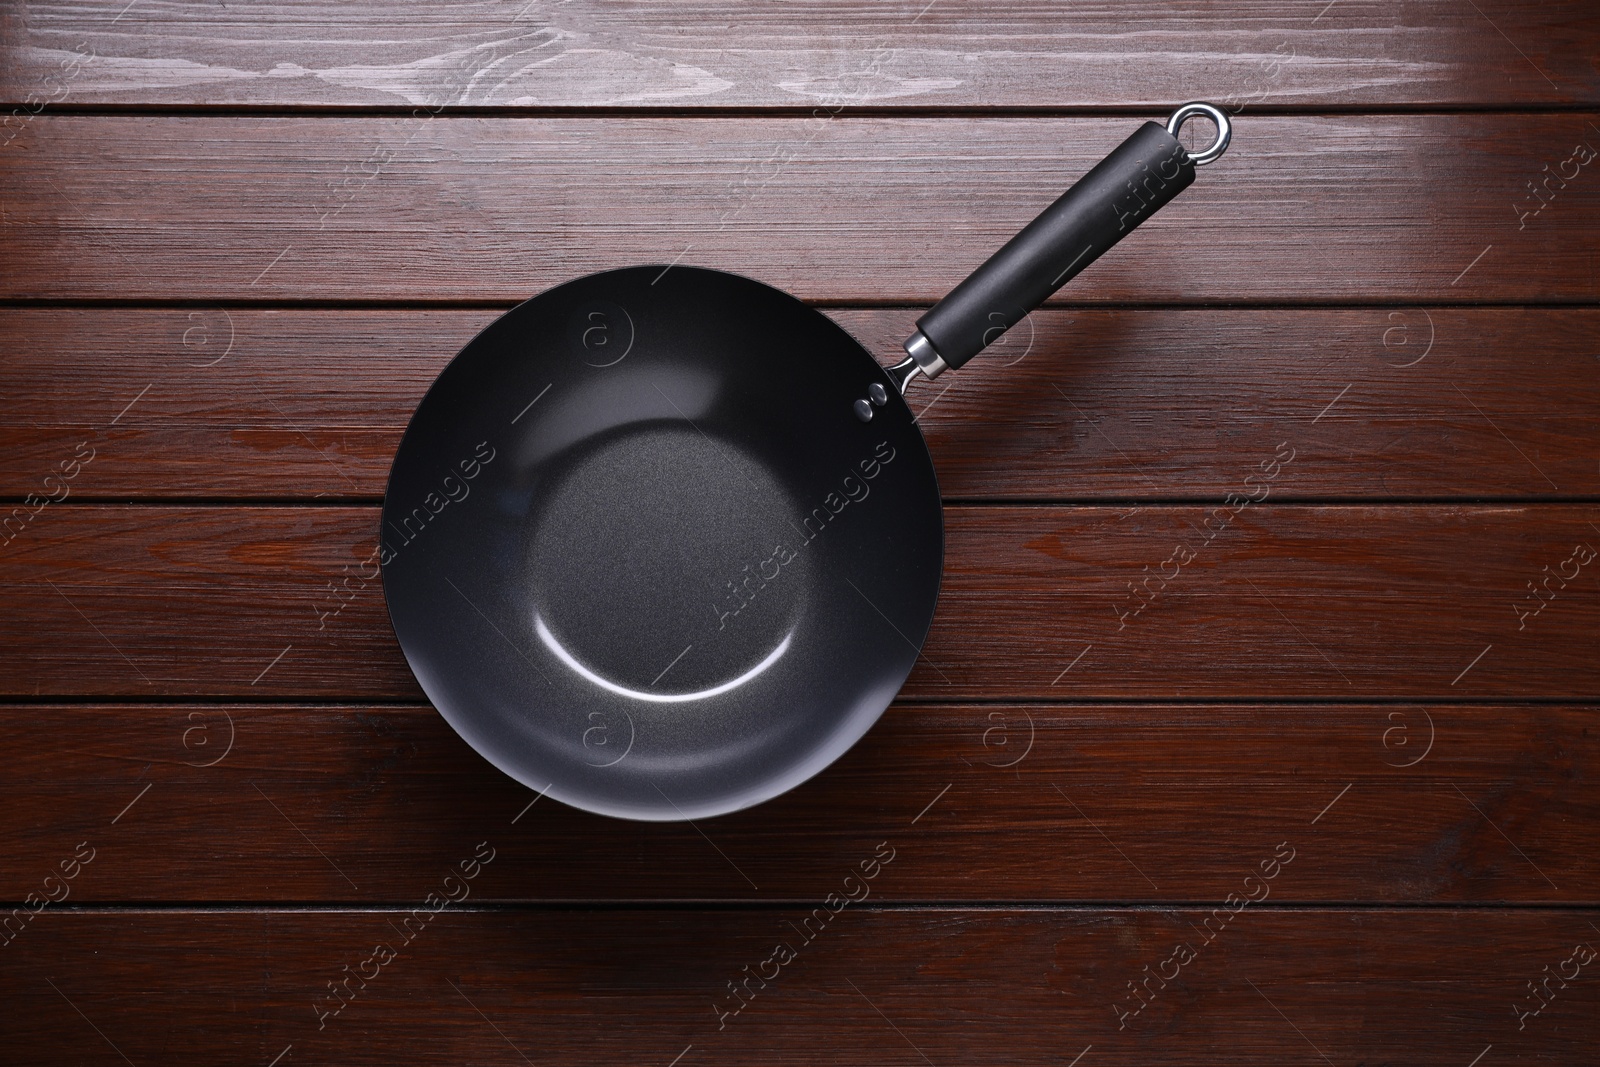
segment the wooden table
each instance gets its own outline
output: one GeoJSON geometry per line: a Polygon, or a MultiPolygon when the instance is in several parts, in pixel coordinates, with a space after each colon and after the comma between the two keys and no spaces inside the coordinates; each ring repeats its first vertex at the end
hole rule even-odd
{"type": "Polygon", "coordinates": [[[1600,13],[1591,2],[1066,4],[946,0],[900,4],[372,3],[8,2],[0,10],[1,495],[0,736],[10,766],[0,781],[0,1063],[935,1064],[1592,1064],[1600,1053],[1600,729],[1600,289],[1600,13]],[[459,346],[509,305],[558,281],[616,265],[678,261],[744,272],[813,301],[887,361],[923,309],[1135,126],[1198,97],[1235,111],[1235,145],[1189,192],[969,368],[913,392],[948,499],[946,587],[923,663],[870,737],[815,781],[758,809],[692,826],[610,822],[546,801],[489,768],[430,709],[403,662],[366,560],[393,447],[423,389],[459,346]]]}

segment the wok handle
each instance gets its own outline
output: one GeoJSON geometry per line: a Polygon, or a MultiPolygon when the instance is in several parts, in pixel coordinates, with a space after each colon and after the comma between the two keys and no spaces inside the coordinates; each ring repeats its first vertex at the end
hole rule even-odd
{"type": "Polygon", "coordinates": [[[1192,103],[1179,108],[1165,126],[1148,121],[917,321],[917,330],[905,343],[906,351],[925,376],[932,378],[947,369],[962,366],[1194,181],[1195,167],[1220,157],[1232,134],[1226,115],[1210,104],[1192,103]],[[1207,115],[1217,126],[1217,141],[1192,157],[1175,136],[1185,121],[1197,115],[1207,115]]]}

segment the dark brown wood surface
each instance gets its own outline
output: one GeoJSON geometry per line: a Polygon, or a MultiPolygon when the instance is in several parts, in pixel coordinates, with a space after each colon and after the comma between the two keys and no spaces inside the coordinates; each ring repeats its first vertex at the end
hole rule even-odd
{"type": "MultiPolygon", "coordinates": [[[[1226,923],[1200,908],[883,909],[868,899],[800,932],[806,909],[478,911],[468,899],[404,927],[409,911],[133,911],[45,914],[24,934],[45,970],[0,953],[9,995],[0,1038],[12,1047],[48,1049],[64,1063],[206,1062],[383,1064],[401,1062],[530,1063],[685,1063],[1040,1064],[1180,1064],[1467,1064],[1486,1050],[1500,1062],[1588,1062],[1596,1002],[1594,982],[1549,980],[1550,1000],[1538,1000],[1525,984],[1557,973],[1578,945],[1597,941],[1588,910],[1278,910],[1250,905],[1226,923]],[[1181,943],[1194,956],[1163,989],[1157,974],[1181,943]],[[1153,995],[1142,1012],[1128,984],[1147,980],[1153,995]],[[795,958],[762,969],[781,942],[795,958]]],[[[488,837],[497,857],[479,875],[486,879],[512,847],[490,829],[461,843],[462,858],[488,837]]],[[[875,880],[887,884],[918,838],[889,831],[895,858],[875,880]]],[[[1318,861],[1314,846],[1293,844],[1297,855],[1278,880],[1318,861]]]]}
{"type": "Polygon", "coordinates": [[[0,1064],[704,1063],[1590,1065],[1600,1033],[1600,834],[1600,558],[1600,159],[1600,15],[1591,3],[1149,2],[1070,6],[1031,0],[729,5],[464,0],[418,5],[11,0],[0,5],[0,737],[0,1064]],[[1234,113],[1235,143],[1182,197],[969,367],[911,392],[947,501],[943,599],[921,662],[883,722],[824,774],[766,806],[694,825],[611,822],[546,800],[488,767],[426,704],[394,642],[378,582],[361,580],[389,462],[415,401],[462,343],[515,302],[578,273],[643,262],[702,264],[747,273],[811,301],[888,361],[917,316],[1139,122],[1197,97],[1234,113]]]}
{"type": "MultiPolygon", "coordinates": [[[[0,157],[8,238],[0,248],[0,297],[142,300],[516,300],[582,273],[642,263],[704,265],[750,275],[812,301],[933,303],[1137,126],[1129,117],[364,117],[38,116],[0,157]]],[[[1306,302],[1582,301],[1594,298],[1600,221],[1600,159],[1563,168],[1580,142],[1600,151],[1600,111],[1554,113],[1244,117],[1231,152],[1130,241],[1074,279],[1060,300],[1159,303],[1203,301],[1306,302]],[[1554,176],[1545,201],[1526,189],[1549,166],[1554,176]]]]}
{"type": "Polygon", "coordinates": [[[720,901],[813,903],[886,836],[915,835],[873,898],[896,901],[1220,901],[1285,837],[1316,855],[1271,885],[1267,900],[1583,904],[1600,899],[1600,860],[1590,842],[1600,807],[1593,705],[896,705],[866,739],[824,775],[765,806],[691,827],[614,822],[543,800],[511,779],[484,773],[482,762],[428,706],[188,704],[32,706],[0,723],[0,745],[33,755],[0,783],[0,820],[11,829],[0,899],[19,899],[83,839],[97,856],[71,890],[70,902],[317,901],[399,904],[422,899],[475,834],[490,834],[503,851],[472,900],[565,902],[720,901]]]}
{"type": "Polygon", "coordinates": [[[1600,100],[1600,78],[1592,61],[1600,42],[1600,18],[1584,0],[1529,4],[1500,0],[1400,5],[1367,0],[1213,3],[1198,0],[1085,5],[979,0],[870,4],[855,0],[750,5],[454,0],[403,9],[369,2],[266,2],[236,6],[181,0],[129,6],[69,1],[21,7],[0,36],[0,97],[18,103],[244,106],[512,107],[717,108],[1166,106],[1199,94],[1236,107],[1533,104],[1600,100]]]}
{"type": "MultiPolygon", "coordinates": [[[[1350,309],[1084,309],[1040,311],[968,368],[913,396],[949,500],[1219,500],[1286,439],[1298,450],[1289,470],[1273,483],[1270,500],[1546,498],[1600,498],[1600,314],[1593,308],[1377,307],[1350,309]]],[[[161,308],[0,308],[0,332],[12,346],[0,368],[0,441],[14,462],[0,468],[0,496],[22,498],[82,442],[91,440],[98,456],[70,486],[68,500],[164,499],[380,499],[393,450],[421,393],[456,350],[499,313],[499,309],[281,310],[210,306],[161,308]]],[[[830,315],[887,361],[922,308],[828,308],[830,315]]]]}
{"type": "MultiPolygon", "coordinates": [[[[1600,505],[1448,505],[1274,506],[1264,503],[1106,507],[947,507],[942,596],[929,638],[903,695],[923,699],[1241,698],[1588,699],[1600,691],[1600,662],[1592,639],[1600,625],[1600,558],[1577,562],[1600,551],[1600,505]]],[[[82,506],[44,506],[6,549],[8,614],[0,615],[0,637],[10,653],[0,668],[0,692],[17,696],[208,696],[387,700],[421,696],[393,636],[378,580],[361,574],[376,545],[377,507],[82,506]]]]}

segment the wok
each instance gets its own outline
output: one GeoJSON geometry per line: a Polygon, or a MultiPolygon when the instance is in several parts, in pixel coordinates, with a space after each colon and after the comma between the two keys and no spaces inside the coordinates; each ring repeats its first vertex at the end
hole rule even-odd
{"type": "Polygon", "coordinates": [[[917,660],[936,607],[943,556],[942,509],[932,461],[903,394],[912,380],[958,368],[1193,181],[1196,167],[1220,156],[1231,134],[1227,118],[1213,106],[1184,105],[1164,125],[1148,121],[915,324],[904,361],[887,370],[828,317],[762,282],[709,269],[656,265],[608,271],[558,285],[509,311],[482,331],[445,368],[420,402],[394,458],[382,512],[379,562],[393,628],[421,688],[450,725],[492,764],[526,785],[579,809],[635,820],[689,820],[731,812],[770,799],[815,775],[859,740],[894,698],[917,660]],[[1193,115],[1209,116],[1218,135],[1204,152],[1188,153],[1176,133],[1193,115]]]}

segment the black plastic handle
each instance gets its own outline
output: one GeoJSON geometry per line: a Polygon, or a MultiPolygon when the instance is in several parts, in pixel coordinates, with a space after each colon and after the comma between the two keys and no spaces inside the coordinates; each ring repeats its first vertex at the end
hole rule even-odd
{"type": "Polygon", "coordinates": [[[947,368],[958,368],[1001,335],[1195,180],[1195,164],[1181,143],[1160,124],[1148,121],[916,322],[919,330],[947,368]]]}

